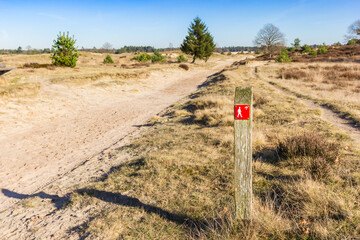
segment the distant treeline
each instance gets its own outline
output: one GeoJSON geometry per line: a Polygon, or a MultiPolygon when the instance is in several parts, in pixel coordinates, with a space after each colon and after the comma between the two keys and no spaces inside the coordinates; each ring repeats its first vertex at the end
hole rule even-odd
{"type": "Polygon", "coordinates": [[[11,54],[30,54],[28,55],[35,54],[39,54],[50,53],[53,51],[49,48],[39,49],[34,49],[24,50],[20,47],[17,49],[0,49],[0,55],[11,54]]]}
{"type": "MultiPolygon", "coordinates": [[[[180,48],[156,48],[149,46],[125,46],[119,49],[98,49],[94,48],[90,49],[85,49],[83,48],[80,50],[89,52],[106,53],[113,53],[117,54],[124,53],[143,52],[147,52],[149,53],[157,51],[161,52],[166,51],[173,51],[180,50],[180,48]]],[[[221,52],[227,52],[231,51],[232,52],[251,51],[255,51],[259,48],[256,47],[244,46],[230,46],[232,47],[228,47],[216,48],[215,51],[220,53],[221,52]]]]}
{"type": "Polygon", "coordinates": [[[218,52],[233,52],[250,51],[255,51],[259,49],[257,47],[245,46],[230,46],[232,47],[228,47],[216,48],[215,51],[218,52]]]}
{"type": "MultiPolygon", "coordinates": [[[[171,51],[180,50],[180,48],[155,48],[151,46],[125,46],[119,49],[113,49],[95,48],[97,47],[91,48],[82,48],[77,50],[81,51],[97,53],[113,53],[117,54],[126,53],[143,52],[152,53],[156,51],[162,52],[165,51],[171,51]]],[[[17,49],[0,49],[0,54],[37,54],[52,53],[52,49],[48,48],[40,49],[34,49],[24,50],[20,47],[17,49]]],[[[227,47],[216,48],[215,51],[220,53],[221,52],[232,52],[251,51],[255,51],[259,49],[257,47],[243,46],[233,46],[227,47]]]]}

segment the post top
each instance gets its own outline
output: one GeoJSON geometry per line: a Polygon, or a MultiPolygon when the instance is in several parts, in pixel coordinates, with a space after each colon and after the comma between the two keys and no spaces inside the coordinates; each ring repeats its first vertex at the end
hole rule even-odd
{"type": "Polygon", "coordinates": [[[252,93],[253,87],[236,87],[235,92],[234,104],[236,105],[237,104],[252,105],[252,93]]]}

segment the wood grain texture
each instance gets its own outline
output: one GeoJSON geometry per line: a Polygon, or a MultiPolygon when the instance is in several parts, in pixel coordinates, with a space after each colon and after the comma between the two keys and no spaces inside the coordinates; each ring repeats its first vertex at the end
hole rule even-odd
{"type": "Polygon", "coordinates": [[[234,105],[250,105],[250,116],[249,120],[234,120],[235,137],[234,141],[235,145],[235,184],[234,182],[235,189],[236,219],[249,220],[252,218],[252,118],[253,106],[252,108],[253,98],[252,87],[237,87],[235,91],[235,98],[234,105]]]}

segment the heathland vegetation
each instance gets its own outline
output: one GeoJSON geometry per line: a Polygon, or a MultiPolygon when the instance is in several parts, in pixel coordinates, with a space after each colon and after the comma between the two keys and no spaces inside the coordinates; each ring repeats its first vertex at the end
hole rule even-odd
{"type": "MultiPolygon", "coordinates": [[[[285,35],[273,24],[265,24],[254,40],[256,53],[250,53],[240,47],[236,54],[229,48],[218,53],[213,38],[204,22],[195,17],[180,48],[162,52],[150,47],[125,47],[118,52],[109,44],[104,44],[102,53],[77,51],[75,38],[60,33],[54,43],[50,61],[49,54],[34,56],[6,55],[5,62],[19,68],[17,73],[0,76],[0,98],[13,103],[19,99],[35,97],[42,87],[53,87],[46,90],[73,88],[83,93],[87,86],[92,96],[99,89],[104,92],[130,96],[133,102],[137,91],[162,83],[160,77],[170,72],[175,76],[189,73],[188,79],[193,79],[201,72],[233,59],[233,64],[212,75],[192,94],[169,107],[143,125],[133,124],[145,131],[134,140],[120,147],[102,151],[96,161],[100,164],[106,157],[109,161],[108,171],[96,171],[89,181],[73,184],[62,197],[43,193],[57,188],[55,182],[41,193],[30,195],[11,213],[5,212],[0,222],[19,216],[26,221],[25,233],[33,238],[49,226],[51,215],[69,215],[73,225],[66,225],[60,234],[68,238],[93,239],[320,239],[360,239],[360,129],[360,59],[359,20],[350,25],[346,44],[314,45],[301,44],[301,38],[295,38],[290,48],[285,46],[285,35]],[[233,109],[234,89],[238,86],[252,86],[254,94],[253,117],[253,217],[251,221],[236,220],[234,214],[234,125],[233,109]],[[44,213],[41,205],[56,205],[51,213],[44,213]],[[204,60],[195,64],[186,63],[190,58],[204,60]],[[30,213],[34,213],[29,219],[21,216],[30,213]],[[46,80],[39,81],[37,76],[45,76],[46,80]],[[39,202],[39,198],[52,200],[39,202]],[[28,63],[34,59],[40,63],[28,63]],[[58,66],[70,66],[66,70],[58,66]]],[[[156,91],[173,91],[167,84],[156,91]]],[[[83,165],[88,172],[88,159],[83,165]]],[[[60,217],[54,221],[66,221],[60,217]]]]}
{"type": "MultiPolygon", "coordinates": [[[[355,75],[359,69],[355,64],[324,63],[310,64],[292,63],[292,70],[283,69],[282,64],[255,62],[245,66],[236,64],[208,79],[200,90],[151,120],[152,126],[148,132],[121,151],[132,152],[132,160],[119,166],[105,178],[72,193],[70,207],[82,211],[91,207],[100,206],[91,219],[72,233],[84,236],[117,238],[174,239],[357,239],[360,235],[359,221],[360,211],[358,204],[360,178],[358,164],[359,154],[357,142],[322,118],[321,109],[307,107],[302,99],[313,99],[320,104],[339,98],[338,105],[350,106],[342,110],[348,114],[354,104],[359,108],[360,93],[354,92],[354,98],[347,100],[343,97],[347,90],[354,89],[347,84],[352,81],[360,81],[355,75]],[[254,86],[253,173],[254,214],[252,222],[243,222],[234,220],[233,157],[233,94],[235,86],[254,86]],[[337,77],[322,82],[323,77],[337,73],[340,69],[346,75],[338,73],[337,77]],[[330,90],[335,86],[339,86],[339,82],[343,83],[343,88],[330,90]]],[[[360,117],[359,112],[353,112],[354,116],[360,117]]]]}

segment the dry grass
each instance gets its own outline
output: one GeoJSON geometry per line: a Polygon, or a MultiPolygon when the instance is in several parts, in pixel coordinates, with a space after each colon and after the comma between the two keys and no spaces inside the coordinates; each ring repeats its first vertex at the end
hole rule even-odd
{"type": "MultiPolygon", "coordinates": [[[[137,63],[130,60],[134,57],[134,53],[110,54],[115,64],[103,65],[103,60],[107,54],[82,52],[79,52],[79,59],[75,68],[54,67],[51,63],[50,54],[26,55],[19,54],[9,55],[4,55],[2,58],[7,67],[16,69],[0,77],[0,97],[24,97],[35,94],[29,92],[40,93],[45,90],[49,84],[63,84],[76,87],[87,85],[99,86],[112,85],[113,81],[121,80],[120,82],[129,84],[136,83],[140,79],[147,79],[153,72],[164,73],[168,71],[178,71],[179,66],[176,60],[179,52],[173,52],[163,53],[166,57],[167,63],[158,64],[146,63],[137,63]],[[21,85],[14,86],[11,81],[19,77],[21,85]]],[[[208,69],[216,64],[210,61],[206,65],[203,61],[192,65],[191,69],[187,66],[189,71],[204,68],[208,69]]],[[[211,60],[224,59],[224,56],[216,53],[211,60]]]]}
{"type": "Polygon", "coordinates": [[[134,159],[118,167],[104,178],[73,194],[71,206],[80,209],[97,208],[91,219],[82,225],[72,229],[71,233],[92,238],[113,239],[127,238],[132,239],[355,239],[360,237],[359,218],[360,220],[359,195],[360,178],[358,165],[359,153],[352,147],[346,150],[341,146],[352,146],[353,143],[323,122],[314,111],[306,108],[295,98],[290,97],[253,74],[253,70],[245,66],[240,66],[235,69],[221,72],[208,80],[204,87],[191,96],[191,100],[184,100],[168,110],[165,114],[152,119],[153,127],[143,136],[121,151],[132,152],[134,159]],[[252,222],[239,222],[234,219],[233,152],[232,102],[235,86],[253,86],[255,94],[253,161],[254,217],[252,222]],[[325,168],[322,161],[328,162],[329,173],[325,178],[322,174],[325,168]],[[277,148],[286,156],[286,161],[279,161],[277,148]],[[292,160],[307,160],[310,164],[294,164],[292,160]],[[298,135],[299,132],[313,132],[313,135],[298,135]]]}
{"type": "Polygon", "coordinates": [[[293,79],[306,81],[311,82],[320,82],[332,84],[343,84],[347,81],[360,81],[360,66],[355,65],[349,66],[339,65],[337,64],[333,66],[318,67],[320,65],[310,66],[307,68],[297,69],[299,68],[284,68],[280,69],[280,74],[282,79],[293,79]],[[319,81],[319,77],[321,80],[323,81],[319,81]]]}
{"type": "Polygon", "coordinates": [[[352,120],[355,125],[360,125],[360,65],[357,63],[319,63],[315,64],[293,63],[288,67],[284,68],[276,64],[272,64],[268,66],[263,66],[259,67],[260,71],[259,76],[266,81],[271,82],[291,92],[300,97],[312,100],[337,112],[344,117],[352,120]]]}
{"type": "Polygon", "coordinates": [[[15,78],[8,84],[4,85],[0,85],[0,97],[20,97],[18,96],[25,97],[32,97],[36,96],[41,88],[40,84],[35,82],[31,83],[21,82],[19,78],[15,78]]]}

